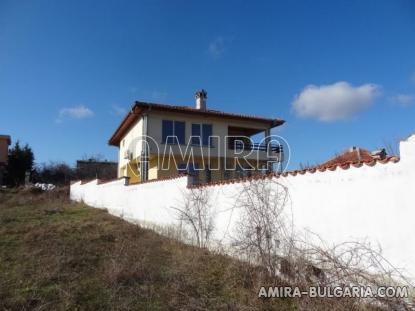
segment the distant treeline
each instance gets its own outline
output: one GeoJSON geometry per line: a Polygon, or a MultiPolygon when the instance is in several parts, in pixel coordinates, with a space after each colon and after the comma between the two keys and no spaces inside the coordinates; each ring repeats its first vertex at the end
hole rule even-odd
{"type": "Polygon", "coordinates": [[[77,166],[73,167],[63,162],[54,162],[39,164],[35,164],[35,157],[31,147],[27,144],[22,147],[18,140],[9,150],[8,155],[8,162],[4,174],[4,184],[10,187],[14,187],[23,185],[27,183],[44,183],[53,184],[58,186],[69,185],[70,181],[82,179],[91,179],[95,178],[106,179],[111,179],[116,177],[117,172],[116,163],[112,162],[103,161],[96,157],[90,157],[86,160],[77,161],[77,166]]]}

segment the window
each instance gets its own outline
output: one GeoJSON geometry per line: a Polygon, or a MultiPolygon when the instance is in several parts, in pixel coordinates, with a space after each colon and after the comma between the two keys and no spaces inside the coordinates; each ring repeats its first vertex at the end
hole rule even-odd
{"type": "Polygon", "coordinates": [[[205,146],[210,146],[211,144],[212,129],[212,125],[210,124],[203,124],[202,127],[202,144],[205,146]]]}
{"type": "Polygon", "coordinates": [[[192,142],[191,140],[192,145],[200,145],[201,143],[201,128],[200,124],[192,124],[192,142]]]}
{"type": "Polygon", "coordinates": [[[172,138],[168,136],[172,136],[174,135],[173,128],[173,121],[167,120],[163,120],[162,123],[162,143],[168,143],[167,139],[171,139],[172,138]]]}
{"type": "Polygon", "coordinates": [[[185,122],[180,121],[164,120],[162,122],[162,143],[174,144],[178,143],[181,144],[185,144],[185,122]]]}
{"type": "Polygon", "coordinates": [[[211,139],[212,133],[212,125],[210,124],[192,124],[192,144],[195,145],[212,146],[212,137],[211,139]]]}
{"type": "Polygon", "coordinates": [[[175,121],[174,122],[174,136],[176,136],[179,143],[180,144],[185,144],[185,122],[175,121]]]}

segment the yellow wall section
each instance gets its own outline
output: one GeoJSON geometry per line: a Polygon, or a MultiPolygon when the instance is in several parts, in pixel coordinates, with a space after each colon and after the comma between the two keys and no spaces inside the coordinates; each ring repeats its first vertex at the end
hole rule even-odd
{"type": "Polygon", "coordinates": [[[140,175],[139,172],[137,165],[135,161],[130,161],[130,162],[127,166],[127,176],[130,177],[130,183],[137,183],[141,181],[140,175]]]}
{"type": "MultiPolygon", "coordinates": [[[[179,174],[171,157],[168,170],[161,170],[162,161],[157,159],[157,152],[162,156],[166,147],[173,152],[175,160],[177,164],[186,163],[188,159],[182,159],[177,145],[168,145],[162,144],[161,132],[162,124],[162,120],[176,120],[185,122],[185,140],[187,144],[190,139],[192,123],[205,124],[212,124],[213,136],[220,136],[221,144],[214,143],[214,147],[193,147],[195,163],[202,167],[202,163],[206,163],[210,155],[212,166],[217,167],[218,157],[222,158],[227,157],[228,161],[233,161],[235,155],[233,150],[229,150],[224,142],[230,126],[250,128],[266,131],[266,124],[254,121],[234,120],[225,119],[214,117],[194,116],[181,113],[174,113],[154,111],[148,114],[148,134],[152,139],[154,143],[150,143],[150,157],[148,176],[149,179],[155,179],[179,174]],[[203,153],[204,158],[200,157],[203,153]],[[156,144],[160,150],[155,147],[156,144]]],[[[119,177],[126,176],[130,176],[130,182],[140,182],[139,171],[136,164],[128,165],[129,162],[139,161],[141,150],[141,144],[135,145],[134,141],[141,137],[143,130],[143,122],[141,117],[123,138],[120,143],[119,154],[119,177]],[[124,155],[127,150],[134,153],[132,157],[133,161],[126,159],[124,155]]],[[[221,161],[221,170],[211,170],[212,180],[237,177],[237,173],[230,171],[225,174],[223,161],[221,161]]],[[[262,151],[259,155],[260,162],[256,164],[256,153],[249,156],[250,162],[256,166],[256,169],[261,169],[262,161],[266,159],[266,153],[262,151]]],[[[204,171],[199,171],[200,181],[206,181],[206,175],[204,171]]],[[[186,146],[181,146],[183,154],[185,152],[186,146]]],[[[237,157],[241,158],[241,153],[237,157]]]]}

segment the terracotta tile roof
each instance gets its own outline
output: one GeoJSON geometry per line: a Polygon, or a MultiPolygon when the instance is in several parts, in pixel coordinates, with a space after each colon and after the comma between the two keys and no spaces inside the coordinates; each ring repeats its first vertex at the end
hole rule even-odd
{"type": "Polygon", "coordinates": [[[271,128],[284,124],[284,120],[277,118],[267,118],[251,115],[247,115],[235,113],[231,113],[213,110],[201,110],[188,106],[179,106],[155,103],[144,102],[136,101],[131,109],[121,123],[110,139],[108,143],[114,146],[118,146],[123,136],[138,119],[143,112],[154,111],[164,111],[184,113],[195,115],[214,117],[220,117],[226,119],[231,119],[253,121],[257,121],[263,123],[271,128]]]}
{"type": "Polygon", "coordinates": [[[11,143],[11,137],[8,135],[0,135],[0,140],[6,140],[8,145],[12,144],[11,143]]]}
{"type": "Polygon", "coordinates": [[[356,147],[353,147],[349,149],[329,160],[319,165],[316,166],[319,167],[329,167],[335,165],[339,165],[347,163],[351,163],[366,162],[370,161],[376,158],[377,157],[372,156],[371,152],[365,149],[356,147]]]}

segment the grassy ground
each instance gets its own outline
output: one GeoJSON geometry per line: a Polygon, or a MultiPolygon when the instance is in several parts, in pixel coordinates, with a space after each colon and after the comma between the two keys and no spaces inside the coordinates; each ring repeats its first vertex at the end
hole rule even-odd
{"type": "MultiPolygon", "coordinates": [[[[300,301],[284,299],[259,300],[257,296],[261,281],[257,270],[224,256],[214,254],[182,244],[131,224],[110,215],[104,211],[69,202],[65,190],[41,195],[30,191],[0,191],[0,309],[9,310],[256,310],[334,310],[331,300],[308,301],[306,305],[300,301]]],[[[346,302],[339,310],[357,310],[353,304],[346,302]]]]}

